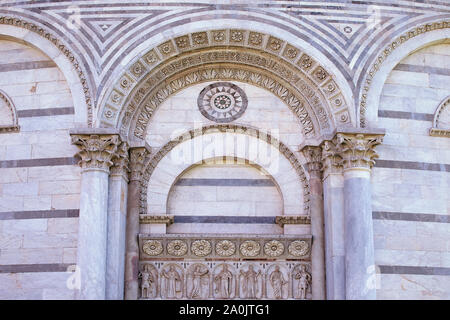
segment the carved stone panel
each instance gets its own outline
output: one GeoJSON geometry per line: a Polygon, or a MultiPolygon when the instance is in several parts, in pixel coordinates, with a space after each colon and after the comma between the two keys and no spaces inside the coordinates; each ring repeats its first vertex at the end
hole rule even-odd
{"type": "Polygon", "coordinates": [[[197,299],[201,300],[216,299],[226,300],[233,299],[311,299],[311,265],[309,261],[296,262],[292,261],[238,261],[233,259],[225,261],[204,261],[200,262],[195,260],[165,261],[161,260],[148,262],[141,262],[140,273],[140,299],[197,299]]]}
{"type": "Polygon", "coordinates": [[[185,285],[184,276],[184,270],[179,264],[173,263],[168,263],[162,267],[160,272],[161,278],[161,298],[166,299],[181,299],[185,297],[184,290],[185,285]]]}
{"type": "Polygon", "coordinates": [[[219,299],[232,299],[236,298],[237,282],[238,284],[237,273],[236,268],[226,263],[222,263],[215,266],[213,270],[214,292],[214,298],[219,299]]]}
{"type": "Polygon", "coordinates": [[[195,263],[190,266],[187,270],[186,279],[186,288],[187,298],[192,299],[206,299],[210,297],[210,273],[209,269],[206,265],[199,263],[195,263]]]}
{"type": "Polygon", "coordinates": [[[245,299],[261,299],[263,296],[263,289],[264,275],[261,269],[260,265],[253,263],[249,263],[240,268],[239,273],[239,294],[240,298],[245,299]]]}
{"type": "Polygon", "coordinates": [[[284,265],[280,264],[272,264],[267,270],[265,277],[265,282],[266,294],[267,298],[272,299],[287,299],[289,295],[289,271],[284,265]]]}

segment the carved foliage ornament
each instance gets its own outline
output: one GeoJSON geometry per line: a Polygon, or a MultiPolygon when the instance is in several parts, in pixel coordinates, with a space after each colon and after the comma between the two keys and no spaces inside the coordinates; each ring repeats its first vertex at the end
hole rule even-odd
{"type": "Polygon", "coordinates": [[[252,257],[259,255],[260,251],[260,245],[258,242],[250,240],[246,240],[248,241],[244,241],[240,246],[240,250],[241,254],[245,256],[252,257]]]}
{"type": "Polygon", "coordinates": [[[212,250],[212,247],[210,242],[206,240],[196,240],[192,242],[191,247],[191,251],[192,251],[194,255],[201,257],[206,256],[210,254],[212,250]]]}
{"type": "Polygon", "coordinates": [[[378,158],[378,155],[375,151],[375,146],[381,144],[383,136],[379,135],[373,136],[374,135],[354,134],[346,134],[338,133],[336,136],[339,153],[343,160],[344,169],[356,167],[371,168],[375,163],[374,159],[378,158]]]}
{"type": "Polygon", "coordinates": [[[264,246],[264,250],[265,254],[271,257],[277,257],[284,253],[284,246],[282,242],[275,240],[271,240],[273,241],[266,242],[264,246]]]}
{"type": "Polygon", "coordinates": [[[224,257],[228,257],[234,254],[236,250],[236,246],[233,241],[227,240],[222,240],[218,242],[217,243],[215,249],[217,254],[224,257]]]}
{"type": "Polygon", "coordinates": [[[108,134],[103,135],[89,134],[72,134],[72,144],[77,145],[80,150],[76,155],[82,159],[78,163],[84,170],[91,169],[97,169],[109,171],[110,166],[113,164],[112,159],[115,155],[120,142],[119,136],[108,134]]]}
{"type": "Polygon", "coordinates": [[[299,257],[307,255],[309,251],[309,246],[307,242],[303,240],[297,240],[290,243],[290,244],[288,248],[289,253],[293,256],[299,257]]]}
{"type": "Polygon", "coordinates": [[[163,251],[163,247],[161,241],[155,240],[149,240],[145,242],[142,248],[145,253],[150,256],[156,256],[160,255],[163,251]]]}
{"type": "Polygon", "coordinates": [[[187,247],[188,249],[186,242],[185,242],[181,240],[172,240],[174,241],[170,241],[167,246],[167,251],[170,255],[177,256],[182,256],[186,254],[187,252],[187,247]]]}

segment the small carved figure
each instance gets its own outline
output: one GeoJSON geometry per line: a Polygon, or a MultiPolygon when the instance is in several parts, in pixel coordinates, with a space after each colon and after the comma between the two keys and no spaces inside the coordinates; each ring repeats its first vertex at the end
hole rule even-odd
{"type": "Polygon", "coordinates": [[[191,298],[202,298],[203,296],[202,280],[204,276],[208,274],[209,271],[205,268],[206,269],[202,271],[202,269],[200,265],[196,265],[192,273],[192,286],[191,295],[190,293],[191,298]]]}
{"type": "Polygon", "coordinates": [[[228,266],[225,264],[223,264],[223,268],[221,272],[213,278],[216,283],[216,287],[215,292],[220,294],[221,299],[226,299],[231,297],[231,292],[233,276],[231,272],[228,270],[228,266]]]}
{"type": "Polygon", "coordinates": [[[261,271],[255,272],[253,266],[249,264],[248,271],[246,272],[240,271],[240,275],[244,277],[243,288],[244,293],[246,298],[253,299],[255,299],[258,293],[258,278],[261,274],[261,271]]]}
{"type": "Polygon", "coordinates": [[[152,274],[148,269],[148,265],[144,265],[144,269],[140,274],[139,272],[139,276],[141,279],[141,297],[144,298],[150,298],[153,290],[153,286],[155,282],[154,276],[152,274]]]}
{"type": "Polygon", "coordinates": [[[176,298],[177,294],[182,291],[182,287],[181,289],[182,282],[180,274],[178,273],[173,265],[169,266],[169,271],[163,270],[162,271],[161,276],[165,278],[165,280],[166,278],[164,290],[165,288],[165,294],[167,298],[176,298]]]}
{"type": "Polygon", "coordinates": [[[275,266],[275,270],[270,274],[269,279],[270,282],[272,286],[273,290],[274,297],[277,299],[281,299],[282,298],[282,294],[283,286],[288,283],[284,278],[283,274],[280,270],[280,266],[275,266]]]}
{"type": "Polygon", "coordinates": [[[295,279],[298,279],[298,287],[297,298],[304,300],[306,297],[307,291],[310,286],[311,279],[311,275],[307,272],[306,267],[306,265],[301,265],[300,267],[300,271],[298,271],[295,275],[295,279]]]}

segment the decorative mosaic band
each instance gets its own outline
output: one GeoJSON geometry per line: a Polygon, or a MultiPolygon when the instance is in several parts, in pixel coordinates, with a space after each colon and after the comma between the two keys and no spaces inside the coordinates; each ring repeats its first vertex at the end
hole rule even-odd
{"type": "Polygon", "coordinates": [[[187,261],[181,262],[161,261],[141,262],[139,269],[140,290],[139,295],[141,299],[199,299],[203,300],[212,299],[292,299],[307,300],[311,299],[311,265],[307,262],[260,262],[229,262],[217,261],[213,262],[187,261]]]}
{"type": "Polygon", "coordinates": [[[210,235],[207,236],[199,235],[139,235],[139,243],[141,260],[161,259],[168,258],[172,259],[176,258],[183,259],[231,259],[235,260],[240,259],[281,259],[310,260],[311,235],[303,236],[272,235],[268,236],[245,236],[241,234],[219,235],[210,235]]]}

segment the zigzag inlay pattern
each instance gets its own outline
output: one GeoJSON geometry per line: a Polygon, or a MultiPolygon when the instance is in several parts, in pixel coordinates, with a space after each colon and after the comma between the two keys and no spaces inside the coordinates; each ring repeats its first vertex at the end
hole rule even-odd
{"type": "Polygon", "coordinates": [[[162,0],[122,2],[117,0],[103,1],[90,0],[49,2],[44,0],[30,1],[3,0],[0,6],[0,14],[17,17],[48,28],[53,32],[63,37],[67,44],[84,65],[91,82],[98,86],[92,89],[98,99],[111,76],[121,64],[121,60],[145,42],[151,46],[161,42],[162,38],[172,38],[174,28],[199,22],[212,25],[222,19],[238,20],[242,24],[259,24],[269,26],[288,40],[294,38],[305,41],[329,59],[340,71],[350,84],[355,93],[359,93],[366,71],[372,63],[371,59],[378,53],[393,39],[413,26],[445,20],[450,16],[450,7],[447,1],[429,1],[425,2],[388,0],[384,1],[316,1],[298,2],[273,0],[232,4],[228,1],[217,1],[211,4],[198,0],[174,2],[167,2],[162,0]]]}

